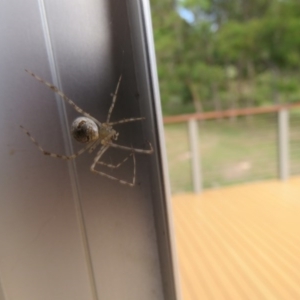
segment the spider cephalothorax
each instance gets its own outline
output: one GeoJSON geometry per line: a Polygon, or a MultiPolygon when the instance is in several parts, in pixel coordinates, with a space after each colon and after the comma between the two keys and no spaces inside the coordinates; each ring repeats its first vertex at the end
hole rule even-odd
{"type": "Polygon", "coordinates": [[[119,125],[125,123],[144,120],[146,118],[130,118],[121,120],[114,122],[110,122],[110,117],[114,107],[117,97],[118,91],[122,77],[120,76],[108,113],[106,122],[102,123],[84,111],[55,86],[45,81],[31,72],[26,70],[28,73],[40,82],[44,84],[56,93],[79,113],[85,117],[79,117],[74,120],[71,127],[71,134],[78,142],[86,144],[86,146],[75,153],[69,156],[52,153],[43,149],[31,135],[28,130],[21,126],[22,129],[43,154],[51,157],[64,159],[65,160],[72,160],[86,151],[90,153],[93,152],[100,144],[100,148],[95,157],[93,163],[90,168],[92,172],[113,180],[119,181],[121,183],[131,186],[135,186],[135,175],[136,171],[135,160],[135,153],[150,154],[154,153],[152,146],[149,142],[150,149],[139,149],[120,145],[113,143],[113,140],[117,140],[118,136],[118,132],[112,128],[113,125],[119,125]],[[132,156],[134,166],[132,183],[110,175],[104,172],[96,170],[96,165],[102,165],[114,169],[119,167],[132,156]],[[131,152],[128,156],[119,163],[115,165],[102,162],[100,159],[103,155],[110,147],[126,150],[131,152]]]}

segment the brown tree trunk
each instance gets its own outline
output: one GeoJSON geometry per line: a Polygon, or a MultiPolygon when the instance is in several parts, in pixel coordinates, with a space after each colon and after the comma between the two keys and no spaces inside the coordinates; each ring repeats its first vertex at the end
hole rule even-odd
{"type": "Polygon", "coordinates": [[[277,84],[279,80],[280,74],[280,72],[278,68],[275,64],[272,64],[271,68],[272,76],[272,97],[275,105],[281,103],[280,94],[279,95],[277,84]]]}
{"type": "Polygon", "coordinates": [[[198,113],[202,113],[203,111],[203,107],[201,101],[201,100],[197,91],[197,88],[195,84],[190,82],[189,81],[188,86],[189,87],[192,97],[192,99],[195,110],[198,113]]]}
{"type": "MultiPolygon", "coordinates": [[[[234,95],[230,95],[230,99],[229,97],[227,104],[226,102],[226,109],[235,109],[236,107],[236,96],[234,95]]],[[[231,90],[231,86],[230,85],[231,81],[234,81],[227,75],[226,74],[225,81],[227,82],[225,82],[227,89],[230,93],[231,90]]],[[[236,119],[236,117],[235,116],[231,116],[230,119],[231,122],[234,123],[236,119]]],[[[225,66],[227,70],[229,67],[229,66],[226,62],[225,66]]]]}
{"type": "MultiPolygon", "coordinates": [[[[250,97],[247,97],[247,107],[254,107],[254,97],[256,89],[255,84],[255,72],[254,65],[252,61],[248,61],[247,64],[247,73],[249,81],[250,91],[250,97]]],[[[253,120],[253,116],[249,115],[247,117],[247,121],[252,122],[253,120]]]]}
{"type": "Polygon", "coordinates": [[[238,64],[237,81],[236,89],[237,93],[237,107],[239,108],[240,105],[238,104],[243,100],[243,96],[242,81],[242,63],[241,60],[238,64]]]}
{"type": "MultiPolygon", "coordinates": [[[[214,81],[211,85],[212,97],[214,107],[216,112],[222,110],[221,103],[218,93],[218,87],[216,83],[214,81]]],[[[221,121],[222,118],[218,118],[218,121],[221,121]]]]}

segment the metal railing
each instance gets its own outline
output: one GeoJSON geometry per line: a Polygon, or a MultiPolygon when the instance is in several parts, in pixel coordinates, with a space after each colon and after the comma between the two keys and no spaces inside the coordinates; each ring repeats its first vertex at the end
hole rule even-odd
{"type": "Polygon", "coordinates": [[[300,108],[300,103],[294,103],[296,104],[280,105],[265,107],[258,107],[223,111],[200,113],[189,114],[174,116],[168,116],[164,118],[164,124],[183,123],[187,123],[189,136],[189,144],[191,163],[191,168],[193,187],[193,191],[196,193],[202,193],[204,186],[203,182],[204,176],[202,169],[201,148],[200,150],[201,141],[199,141],[198,126],[198,121],[223,119],[228,118],[234,118],[242,116],[249,116],[272,113],[277,113],[277,141],[278,165],[278,178],[285,180],[289,178],[290,172],[289,127],[289,113],[291,109],[300,108]]]}

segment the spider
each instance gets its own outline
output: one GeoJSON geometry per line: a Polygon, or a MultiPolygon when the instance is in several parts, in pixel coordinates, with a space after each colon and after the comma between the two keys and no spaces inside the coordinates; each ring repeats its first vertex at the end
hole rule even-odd
{"type": "Polygon", "coordinates": [[[75,109],[79,113],[82,115],[74,120],[71,126],[71,133],[74,139],[83,144],[86,144],[86,146],[69,156],[52,153],[44,150],[28,131],[20,124],[21,128],[44,155],[65,160],[70,160],[74,159],[88,150],[90,154],[100,145],[100,149],[97,153],[90,168],[91,171],[95,173],[128,186],[133,187],[136,182],[136,164],[135,153],[152,154],[153,150],[151,143],[149,143],[150,149],[139,149],[116,144],[112,141],[117,140],[119,134],[113,127],[114,125],[137,121],[141,121],[145,119],[144,117],[123,119],[115,122],[110,122],[110,118],[116,102],[118,92],[122,77],[122,74],[119,78],[114,94],[112,94],[112,102],[109,109],[106,122],[102,123],[83,110],[78,106],[61,91],[55,86],[45,81],[33,73],[25,69],[25,71],[37,80],[45,85],[60,96],[65,101],[75,109]],[[133,162],[133,175],[132,182],[126,181],[110,175],[104,172],[96,170],[96,165],[103,165],[114,170],[120,166],[132,156],[133,162]],[[131,152],[125,159],[116,165],[105,163],[99,160],[110,147],[126,150],[131,152]]]}

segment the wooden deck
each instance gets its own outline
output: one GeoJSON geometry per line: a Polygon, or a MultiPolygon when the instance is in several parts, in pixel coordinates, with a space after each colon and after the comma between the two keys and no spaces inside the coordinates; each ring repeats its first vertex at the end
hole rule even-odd
{"type": "Polygon", "coordinates": [[[183,300],[230,299],[264,299],[300,299],[300,178],[294,178],[286,182],[273,181],[243,185],[204,192],[202,195],[179,195],[173,197],[175,225],[183,295],[183,300]]]}

